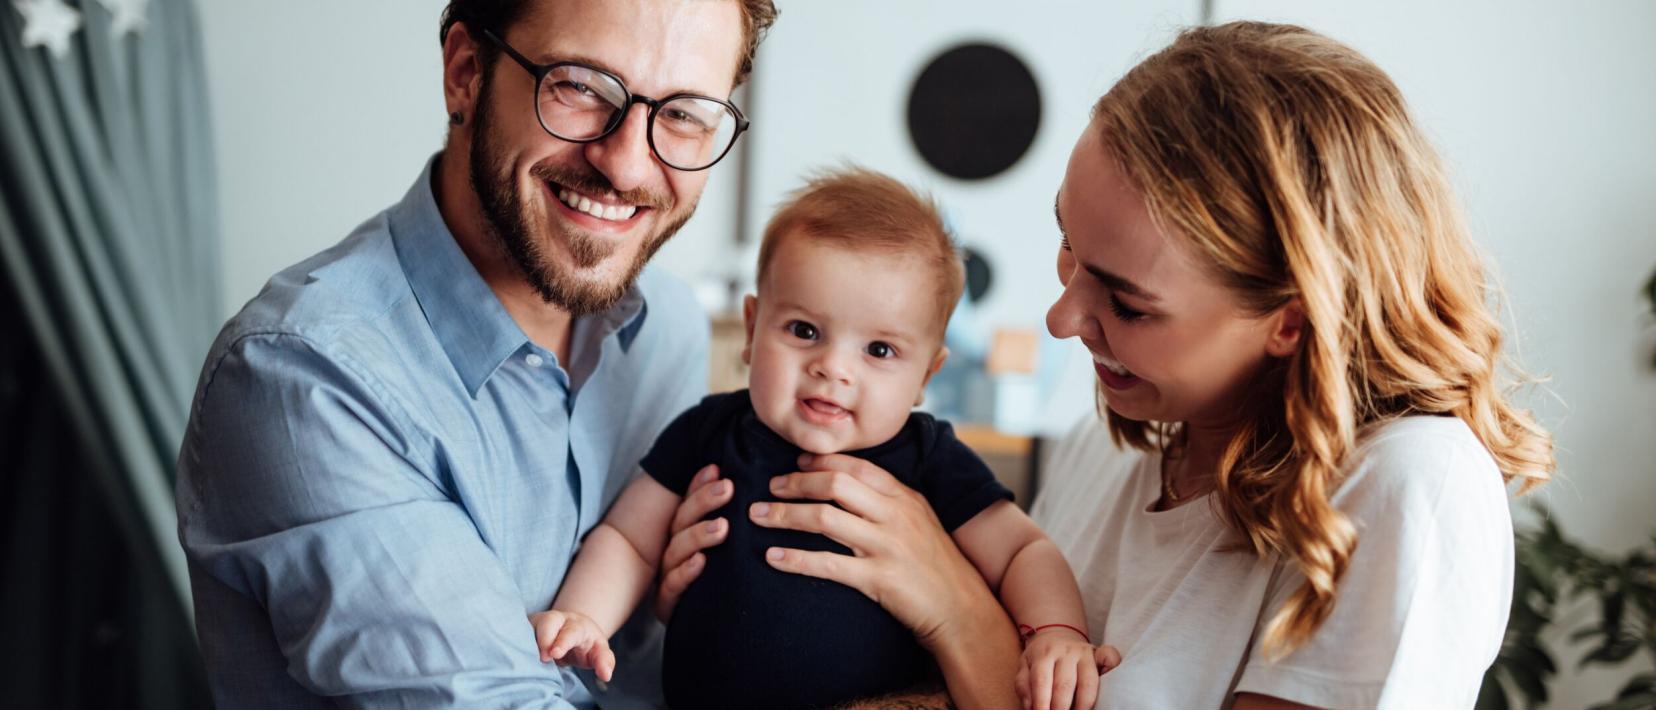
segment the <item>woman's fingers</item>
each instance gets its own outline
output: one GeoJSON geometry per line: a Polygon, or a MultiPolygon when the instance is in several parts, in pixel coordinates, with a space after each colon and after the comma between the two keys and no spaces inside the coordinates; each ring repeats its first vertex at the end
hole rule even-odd
{"type": "Polygon", "coordinates": [[[1028,663],[1020,659],[1019,668],[1015,678],[1015,689],[1021,701],[1021,706],[1027,710],[1031,707],[1033,699],[1030,687],[1030,668],[1028,663]]]}
{"type": "Polygon", "coordinates": [[[721,543],[728,534],[729,524],[724,518],[704,522],[675,534],[670,540],[662,561],[664,573],[658,585],[655,597],[654,611],[658,619],[664,622],[670,619],[677,602],[686,588],[699,576],[705,566],[706,558],[701,551],[721,543]]]}
{"type": "Polygon", "coordinates": [[[836,471],[849,474],[874,490],[888,496],[900,495],[911,490],[888,472],[863,459],[843,454],[816,455],[806,454],[801,456],[798,462],[803,471],[836,471]]]}
{"type": "Polygon", "coordinates": [[[858,590],[873,599],[873,594],[869,585],[870,570],[867,561],[858,558],[824,551],[805,551],[796,549],[772,547],[766,551],[766,562],[778,570],[837,582],[858,590]]]}
{"type": "Polygon", "coordinates": [[[832,470],[793,473],[772,478],[769,485],[771,493],[784,499],[807,499],[823,501],[834,501],[847,511],[875,522],[882,522],[890,517],[891,496],[881,493],[853,474],[845,471],[832,470]]]}
{"type": "Polygon", "coordinates": [[[728,503],[733,492],[733,486],[730,481],[718,478],[718,466],[710,464],[699,471],[692,479],[683,501],[675,513],[669,532],[674,535],[704,518],[710,513],[728,503]]]}
{"type": "Polygon", "coordinates": [[[675,569],[697,553],[722,542],[728,533],[729,524],[725,518],[715,518],[674,533],[663,553],[661,565],[665,569],[675,569]]]}
{"type": "Polygon", "coordinates": [[[667,621],[686,587],[698,577],[705,564],[705,556],[700,552],[725,540],[729,528],[728,521],[722,518],[704,521],[703,517],[728,503],[733,495],[733,483],[719,479],[717,465],[708,465],[697,473],[674,515],[669,532],[671,536],[659,562],[663,575],[657,587],[653,608],[658,620],[667,621]]]}
{"type": "Polygon", "coordinates": [[[828,504],[816,503],[802,503],[758,502],[749,507],[750,520],[763,527],[787,529],[821,534],[849,548],[860,557],[878,546],[879,531],[869,520],[828,504]]]}

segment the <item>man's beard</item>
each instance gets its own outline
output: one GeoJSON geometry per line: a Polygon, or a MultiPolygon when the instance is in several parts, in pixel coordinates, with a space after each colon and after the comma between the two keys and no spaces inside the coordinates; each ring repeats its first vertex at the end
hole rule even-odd
{"type": "MultiPolygon", "coordinates": [[[[688,221],[695,209],[694,203],[680,216],[664,225],[655,235],[649,235],[622,277],[610,283],[595,283],[566,272],[549,258],[543,239],[561,239],[578,269],[593,268],[613,255],[620,244],[595,238],[570,224],[549,219],[547,229],[539,233],[530,228],[529,209],[516,188],[510,164],[492,142],[493,134],[486,77],[478,103],[470,157],[470,182],[480,202],[485,218],[485,230],[496,238],[508,258],[547,304],[558,306],[575,316],[607,311],[623,297],[655,252],[688,221]]],[[[671,199],[640,189],[618,193],[607,178],[583,161],[580,169],[543,163],[531,167],[530,176],[544,183],[548,181],[587,195],[616,195],[619,201],[665,212],[674,206],[671,199]]]]}

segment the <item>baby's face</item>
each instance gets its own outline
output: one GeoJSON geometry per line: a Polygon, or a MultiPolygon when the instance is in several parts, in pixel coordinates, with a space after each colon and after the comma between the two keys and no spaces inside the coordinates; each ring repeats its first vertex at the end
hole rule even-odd
{"type": "Polygon", "coordinates": [[[743,359],[751,366],[749,389],[758,416],[769,428],[808,452],[821,454],[860,449],[885,442],[900,430],[930,377],[947,355],[941,347],[942,324],[937,323],[936,282],[922,260],[911,256],[855,252],[795,236],[783,240],[773,254],[757,298],[749,296],[744,308],[748,337],[743,359]]]}

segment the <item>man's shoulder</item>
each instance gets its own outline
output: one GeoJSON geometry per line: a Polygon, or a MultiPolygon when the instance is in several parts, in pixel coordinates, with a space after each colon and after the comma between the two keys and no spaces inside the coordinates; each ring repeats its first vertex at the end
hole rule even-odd
{"type": "Polygon", "coordinates": [[[381,330],[389,313],[404,305],[412,295],[385,223],[384,213],[361,225],[339,243],[277,273],[223,327],[213,350],[217,351],[249,336],[292,336],[319,346],[333,345],[362,329],[381,330]]]}
{"type": "Polygon", "coordinates": [[[205,388],[223,363],[241,358],[248,366],[263,369],[273,366],[298,376],[299,372],[340,367],[346,359],[362,363],[399,360],[411,348],[425,348],[415,321],[424,320],[404,274],[383,213],[365,222],[339,243],[277,273],[223,326],[208,353],[200,385],[205,388]]]}

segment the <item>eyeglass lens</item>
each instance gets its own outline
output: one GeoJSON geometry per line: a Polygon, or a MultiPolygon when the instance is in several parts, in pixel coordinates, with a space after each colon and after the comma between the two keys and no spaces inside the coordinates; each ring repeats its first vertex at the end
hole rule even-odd
{"type": "MultiPolygon", "coordinates": [[[[561,64],[546,75],[539,89],[537,100],[539,117],[548,131],[561,138],[577,141],[589,140],[603,134],[624,117],[620,111],[628,107],[626,90],[610,76],[587,67],[561,64]]],[[[679,97],[666,102],[655,110],[650,127],[650,139],[658,156],[671,166],[681,169],[699,169],[719,160],[734,140],[739,120],[726,105],[705,98],[679,97]]]]}

